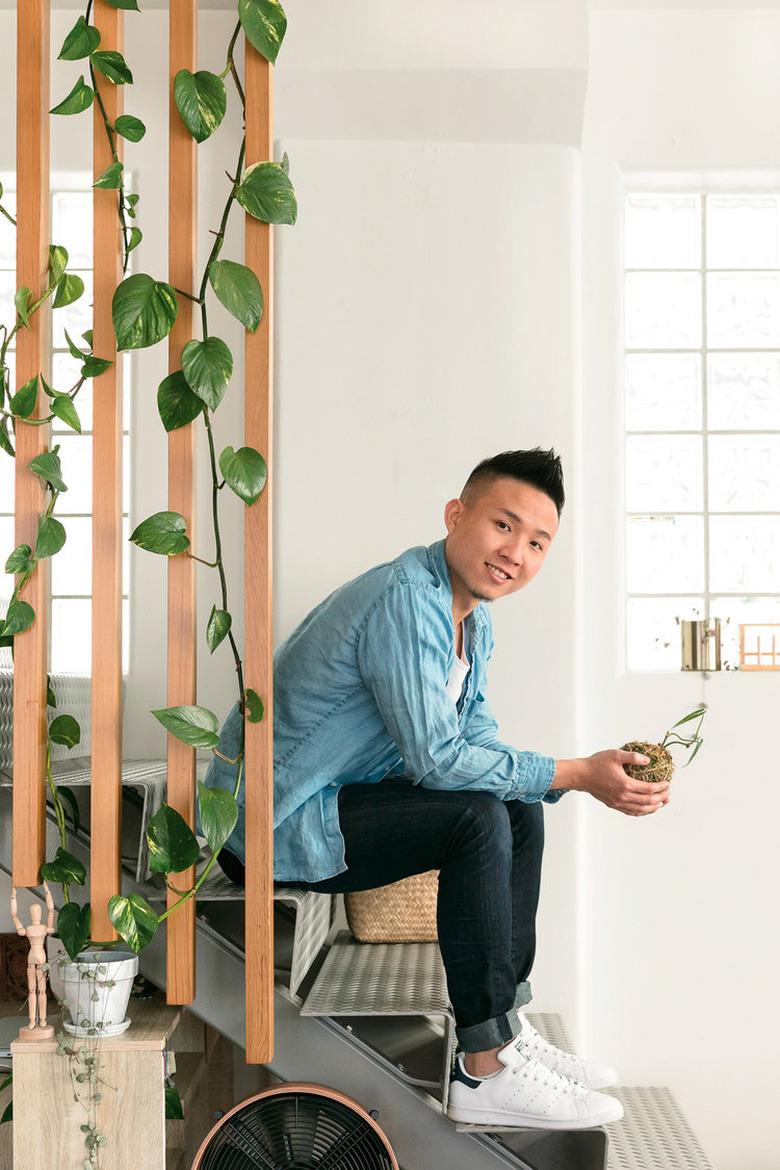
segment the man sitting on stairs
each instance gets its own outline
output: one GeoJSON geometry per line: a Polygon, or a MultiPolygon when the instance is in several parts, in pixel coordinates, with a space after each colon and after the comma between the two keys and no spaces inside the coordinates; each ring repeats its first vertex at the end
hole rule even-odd
{"type": "MultiPolygon", "coordinates": [[[[447,537],[427,547],[416,547],[344,584],[312,611],[277,651],[274,668],[275,880],[329,893],[369,889],[438,868],[438,936],[460,1048],[450,1089],[449,1116],[458,1122],[578,1130],[622,1118],[620,1101],[596,1090],[615,1083],[612,1069],[565,1053],[543,1040],[520,1010],[529,1002],[544,835],[542,802],[557,802],[567,789],[585,792],[630,817],[652,814],[669,801],[668,785],[632,780],[622,765],[648,763],[647,757],[613,749],[580,759],[557,760],[501,742],[486,697],[486,672],[494,646],[488,604],[523,589],[540,571],[557,531],[564,498],[561,462],[554,452],[537,449],[502,453],[479,464],[444,510],[447,537]]],[[[237,825],[219,859],[228,876],[243,884],[244,804],[237,825]]],[[[235,760],[240,746],[241,714],[236,705],[223,727],[219,751],[235,760]]],[[[232,789],[234,767],[215,756],[206,783],[232,789]]]]}

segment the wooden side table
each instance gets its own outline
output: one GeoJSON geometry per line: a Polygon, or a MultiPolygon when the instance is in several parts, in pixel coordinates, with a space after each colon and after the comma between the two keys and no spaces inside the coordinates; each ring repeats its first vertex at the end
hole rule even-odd
{"type": "MultiPolygon", "coordinates": [[[[161,1170],[165,1165],[165,1046],[179,1019],[181,1009],[158,1001],[131,1000],[129,1010],[133,1023],[121,1037],[101,1039],[99,1051],[102,1100],[98,1108],[98,1129],[107,1136],[107,1144],[101,1151],[100,1163],[114,1170],[161,1170]]],[[[57,1053],[57,1041],[14,1041],[11,1047],[13,1067],[13,1170],[80,1170],[88,1156],[80,1126],[88,1120],[83,1108],[74,1098],[68,1059],[57,1053]]],[[[74,1047],[85,1042],[73,1036],[74,1047]]]]}

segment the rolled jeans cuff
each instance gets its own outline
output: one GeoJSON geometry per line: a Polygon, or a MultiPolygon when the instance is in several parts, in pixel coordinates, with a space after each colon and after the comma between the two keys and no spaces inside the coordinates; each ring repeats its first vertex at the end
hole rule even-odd
{"type": "Polygon", "coordinates": [[[507,1012],[475,1025],[464,1027],[456,1026],[456,1034],[460,1049],[465,1053],[486,1051],[503,1046],[519,1034],[521,1027],[517,1011],[513,1008],[507,1012]]]}
{"type": "Polygon", "coordinates": [[[526,980],[518,984],[515,997],[514,1006],[516,1010],[528,1004],[532,998],[532,992],[530,983],[526,980]]]}

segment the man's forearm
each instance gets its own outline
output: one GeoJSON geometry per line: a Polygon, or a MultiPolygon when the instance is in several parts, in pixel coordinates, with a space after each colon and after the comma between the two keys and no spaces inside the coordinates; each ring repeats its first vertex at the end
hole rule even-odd
{"type": "Polygon", "coordinates": [[[583,790],[586,770],[586,760],[582,758],[576,758],[567,760],[557,760],[554,776],[549,789],[583,790]]]}

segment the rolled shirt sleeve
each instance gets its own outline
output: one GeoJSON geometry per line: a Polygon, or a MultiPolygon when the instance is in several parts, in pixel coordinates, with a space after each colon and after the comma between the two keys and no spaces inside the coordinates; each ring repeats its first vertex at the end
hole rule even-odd
{"type": "Polygon", "coordinates": [[[435,586],[416,582],[399,582],[386,591],[369,611],[358,639],[358,664],[364,682],[372,694],[384,722],[415,781],[425,787],[446,790],[479,789],[491,792],[503,800],[539,801],[545,797],[554,776],[555,760],[532,751],[522,751],[494,739],[497,724],[488,710],[480,717],[472,717],[461,729],[456,708],[445,692],[453,638],[452,621],[435,586]]]}

